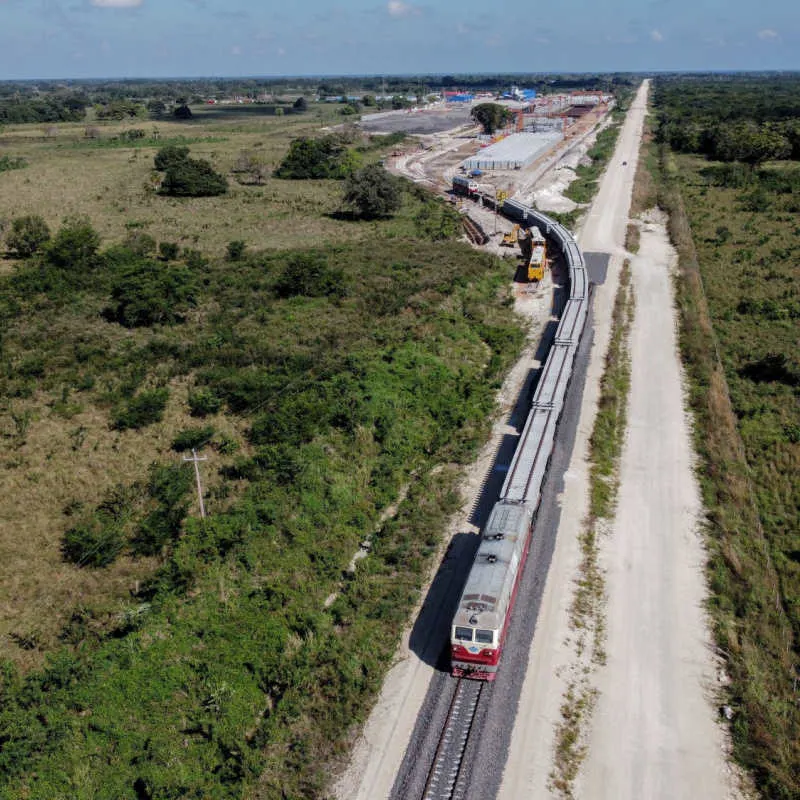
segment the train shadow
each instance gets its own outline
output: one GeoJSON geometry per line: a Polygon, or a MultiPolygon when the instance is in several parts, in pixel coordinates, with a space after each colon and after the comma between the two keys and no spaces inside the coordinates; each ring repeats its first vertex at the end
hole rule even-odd
{"type": "Polygon", "coordinates": [[[409,649],[424,663],[442,672],[449,672],[449,657],[448,648],[450,625],[481,538],[472,533],[457,533],[451,541],[427,594],[410,634],[409,649]]]}

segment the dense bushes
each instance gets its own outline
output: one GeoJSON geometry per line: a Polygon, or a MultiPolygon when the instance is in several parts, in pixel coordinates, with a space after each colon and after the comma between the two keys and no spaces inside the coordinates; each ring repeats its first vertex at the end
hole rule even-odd
{"type": "Polygon", "coordinates": [[[14,219],[12,228],[6,239],[6,243],[9,250],[21,258],[28,258],[40,249],[50,238],[50,231],[45,221],[39,215],[28,215],[14,219]]]}
{"type": "MultiPolygon", "coordinates": [[[[188,411],[199,416],[228,412],[219,430],[239,429],[234,438],[215,434],[203,474],[209,485],[208,519],[185,518],[193,470],[174,453],[167,477],[159,471],[100,505],[116,510],[123,554],[158,559],[161,567],[121,608],[98,603],[94,634],[66,619],[68,650],[53,668],[2,684],[0,738],[12,734],[0,751],[10,796],[70,796],[86,762],[93,765],[84,785],[87,794],[173,796],[242,797],[260,780],[264,793],[296,797],[321,789],[328,759],[354,721],[363,718],[435,550],[444,515],[458,501],[440,473],[427,477],[432,465],[466,458],[482,440],[496,382],[524,339],[501,296],[509,274],[498,261],[453,242],[408,237],[421,226],[436,239],[446,216],[411,193],[398,220],[374,223],[375,238],[313,251],[247,253],[235,264],[194,254],[198,311],[181,325],[125,332],[96,321],[96,313],[129,271],[141,269],[146,282],[158,276],[149,260],[120,247],[110,249],[76,301],[62,311],[44,298],[44,311],[33,310],[22,287],[0,276],[20,314],[2,304],[5,351],[17,358],[38,346],[35,380],[95,382],[80,398],[111,410],[120,428],[147,423],[164,412],[167,380],[176,387],[164,423],[146,439],[179,448],[198,446],[213,430],[210,424],[181,422],[181,384],[193,380],[188,411]],[[411,499],[377,537],[375,550],[352,579],[341,580],[354,551],[408,481],[411,499]],[[48,314],[58,326],[59,336],[29,334],[48,314]],[[337,592],[336,608],[326,608],[325,599],[337,592]],[[247,439],[237,457],[233,452],[242,435],[247,439]]],[[[99,531],[100,506],[74,512],[64,528],[99,531]]],[[[132,568],[124,563],[106,579],[127,581],[132,568]]],[[[129,431],[120,442],[125,447],[139,435],[129,431]]]]}
{"type": "Polygon", "coordinates": [[[58,267],[77,271],[91,268],[97,265],[96,257],[100,244],[100,238],[87,217],[83,216],[73,216],[65,218],[60,229],[53,238],[47,248],[46,256],[49,262],[58,267]]]}
{"type": "Polygon", "coordinates": [[[163,181],[159,190],[161,194],[183,197],[193,197],[214,196],[226,193],[228,189],[225,177],[216,172],[209,162],[199,159],[187,159],[168,168],[163,181]]]}
{"type": "Polygon", "coordinates": [[[0,156],[0,173],[16,169],[21,169],[28,166],[28,162],[23,158],[10,156],[8,154],[0,156]]]}
{"type": "Polygon", "coordinates": [[[703,154],[711,159],[727,162],[738,161],[750,164],[759,164],[769,160],[789,158],[800,161],[800,83],[795,76],[773,76],[767,81],[745,77],[734,80],[715,78],[698,78],[691,81],[682,81],[662,77],[656,82],[655,101],[658,111],[657,140],[677,151],[703,154]]]}
{"type": "Polygon", "coordinates": [[[329,178],[343,178],[350,174],[358,165],[358,155],[347,148],[345,143],[339,136],[327,135],[315,139],[304,137],[292,141],[288,152],[275,172],[276,177],[294,179],[329,178]]]}
{"type": "Polygon", "coordinates": [[[168,145],[159,149],[154,158],[154,167],[156,170],[165,171],[171,167],[175,166],[188,160],[190,152],[189,148],[185,146],[173,145],[168,145]]]}
{"type": "Polygon", "coordinates": [[[112,306],[107,311],[107,317],[129,328],[175,323],[182,320],[182,312],[196,303],[196,289],[194,277],[191,271],[185,267],[169,266],[149,261],[140,261],[124,269],[114,279],[111,291],[112,306]]]}
{"type": "Polygon", "coordinates": [[[346,278],[343,271],[329,266],[327,258],[323,253],[313,251],[306,253],[301,253],[290,255],[282,272],[274,284],[274,290],[278,297],[286,298],[295,296],[322,297],[328,296],[343,297],[347,292],[346,278]]]}
{"type": "Polygon", "coordinates": [[[164,413],[169,396],[169,390],[165,388],[157,388],[143,391],[117,407],[112,415],[113,427],[118,430],[137,429],[161,421],[164,413]]]}

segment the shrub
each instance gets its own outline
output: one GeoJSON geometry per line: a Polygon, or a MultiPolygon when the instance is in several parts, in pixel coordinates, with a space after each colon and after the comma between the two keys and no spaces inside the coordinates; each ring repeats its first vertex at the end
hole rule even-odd
{"type": "Polygon", "coordinates": [[[278,297],[285,298],[301,295],[311,297],[336,296],[343,297],[346,293],[346,289],[344,273],[340,270],[329,267],[325,256],[317,252],[295,254],[290,256],[284,269],[274,286],[274,290],[278,297]]]}
{"type": "Polygon", "coordinates": [[[22,157],[14,157],[7,155],[0,156],[0,173],[11,170],[24,168],[28,166],[28,162],[22,157]]]}
{"type": "Polygon", "coordinates": [[[227,193],[227,182],[225,178],[214,170],[210,163],[204,160],[198,160],[186,159],[167,168],[165,176],[159,191],[163,195],[190,197],[213,196],[227,193]]]}
{"type": "Polygon", "coordinates": [[[11,231],[8,235],[6,242],[8,249],[21,258],[28,258],[38,251],[44,244],[50,240],[50,230],[43,218],[37,215],[28,215],[14,219],[11,231]]]}
{"type": "Polygon", "coordinates": [[[215,430],[213,426],[209,425],[200,427],[187,428],[180,431],[171,443],[171,448],[178,452],[183,452],[189,450],[198,448],[205,444],[214,436],[215,430]]]}
{"type": "Polygon", "coordinates": [[[113,427],[118,430],[137,429],[162,420],[169,396],[169,388],[158,388],[143,391],[123,404],[115,410],[112,416],[113,427]]]}
{"type": "Polygon", "coordinates": [[[162,265],[155,262],[143,261],[125,270],[112,287],[111,296],[114,305],[105,313],[108,318],[128,328],[151,326],[157,324],[173,324],[182,320],[181,312],[195,303],[195,282],[190,272],[184,267],[162,265]]]}
{"type": "Polygon", "coordinates": [[[165,261],[170,261],[178,259],[179,249],[178,243],[172,242],[161,242],[158,247],[159,253],[159,258],[165,261]]]}
{"type": "Polygon", "coordinates": [[[192,416],[197,416],[202,417],[211,414],[216,414],[220,409],[222,405],[222,400],[212,391],[206,388],[202,388],[188,394],[188,402],[192,416]]]}
{"type": "Polygon", "coordinates": [[[380,165],[370,164],[352,174],[347,180],[344,187],[343,202],[366,220],[389,216],[399,209],[402,203],[402,194],[399,181],[383,169],[380,165]]]}
{"type": "Polygon", "coordinates": [[[98,518],[93,519],[75,526],[66,531],[62,539],[62,554],[65,559],[79,566],[98,568],[107,566],[114,562],[121,552],[124,546],[124,539],[122,531],[117,525],[108,523],[98,518]]]}
{"type": "Polygon", "coordinates": [[[243,257],[246,246],[245,242],[240,240],[233,240],[228,243],[227,248],[227,260],[232,261],[239,261],[243,257]]]}
{"type": "Polygon", "coordinates": [[[57,267],[80,269],[94,266],[96,254],[100,244],[99,236],[92,226],[88,218],[84,216],[74,216],[65,218],[60,229],[50,243],[47,249],[47,259],[57,267]]]}
{"type": "Polygon", "coordinates": [[[126,237],[123,244],[126,249],[138,256],[145,257],[152,255],[156,249],[156,242],[154,238],[148,234],[142,231],[130,231],[126,237]]]}
{"type": "Polygon", "coordinates": [[[184,162],[189,159],[189,148],[185,146],[168,145],[159,149],[155,156],[154,162],[154,166],[156,170],[164,171],[171,167],[184,162]]]}

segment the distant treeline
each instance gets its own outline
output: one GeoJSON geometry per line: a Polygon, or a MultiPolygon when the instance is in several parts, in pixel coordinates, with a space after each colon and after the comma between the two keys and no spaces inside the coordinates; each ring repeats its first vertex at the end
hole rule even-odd
{"type": "Polygon", "coordinates": [[[75,94],[61,97],[56,95],[25,97],[16,97],[9,99],[0,99],[0,124],[68,122],[79,121],[84,118],[87,101],[84,96],[75,94]]]}
{"type": "Polygon", "coordinates": [[[0,82],[0,104],[6,97],[29,98],[72,91],[80,95],[84,105],[105,104],[124,100],[143,101],[155,98],[168,102],[199,102],[206,98],[237,95],[255,97],[265,94],[339,97],[345,95],[361,96],[365,94],[392,95],[420,94],[425,95],[440,89],[455,89],[496,91],[516,85],[534,88],[542,93],[576,89],[614,91],[618,87],[632,87],[640,82],[640,76],[629,74],[555,74],[506,73],[490,75],[485,74],[396,76],[356,76],[260,78],[153,80],[104,80],[56,82],[0,82]]]}
{"type": "Polygon", "coordinates": [[[654,102],[658,110],[657,138],[677,151],[702,154],[713,160],[757,164],[776,159],[800,159],[800,75],[755,76],[751,75],[699,76],[692,79],[659,77],[656,81],[654,102]]]}

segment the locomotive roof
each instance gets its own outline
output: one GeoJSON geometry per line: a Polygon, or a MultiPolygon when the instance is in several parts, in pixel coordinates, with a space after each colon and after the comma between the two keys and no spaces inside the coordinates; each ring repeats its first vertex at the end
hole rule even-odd
{"type": "Polygon", "coordinates": [[[481,542],[460,600],[453,624],[490,629],[498,629],[502,623],[530,526],[532,512],[523,505],[505,503],[501,501],[495,505],[484,529],[481,542]]]}

